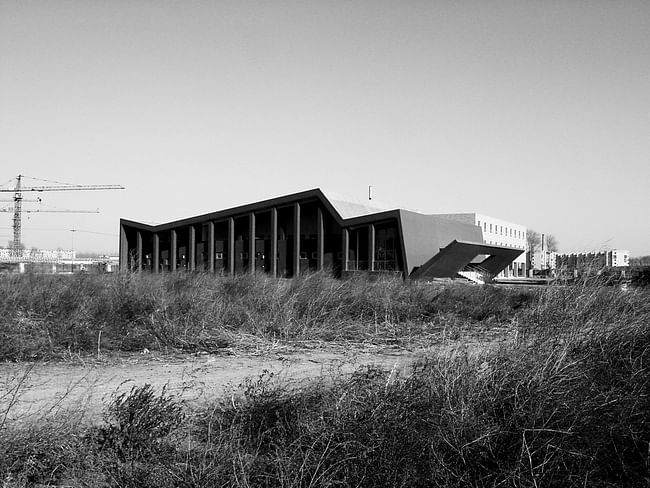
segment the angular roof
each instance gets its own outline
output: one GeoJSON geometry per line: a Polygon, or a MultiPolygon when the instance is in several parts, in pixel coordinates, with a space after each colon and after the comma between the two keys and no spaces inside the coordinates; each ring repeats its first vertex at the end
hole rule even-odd
{"type": "Polygon", "coordinates": [[[355,199],[348,196],[344,196],[333,191],[320,189],[321,192],[343,219],[347,219],[372,215],[390,210],[396,210],[396,208],[381,203],[377,201],[355,199]]]}
{"type": "Polygon", "coordinates": [[[415,278],[430,278],[453,277],[473,260],[476,256],[487,255],[488,257],[478,264],[480,268],[495,276],[505,268],[524,251],[521,249],[454,240],[442,249],[429,260],[414,271],[410,277],[415,278]]]}

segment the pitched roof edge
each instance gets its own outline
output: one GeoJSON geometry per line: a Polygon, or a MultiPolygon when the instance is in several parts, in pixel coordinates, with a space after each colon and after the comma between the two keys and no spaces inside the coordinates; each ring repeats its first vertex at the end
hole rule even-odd
{"type": "Polygon", "coordinates": [[[157,231],[202,221],[233,216],[250,212],[268,207],[290,204],[296,201],[307,198],[317,198],[332,215],[340,226],[360,224],[369,222],[380,218],[398,217],[401,209],[385,210],[379,210],[375,213],[347,218],[343,217],[335,206],[320,188],[314,188],[308,190],[232,207],[225,209],[153,225],[147,224],[129,219],[120,218],[120,223],[150,231],[157,231]]]}

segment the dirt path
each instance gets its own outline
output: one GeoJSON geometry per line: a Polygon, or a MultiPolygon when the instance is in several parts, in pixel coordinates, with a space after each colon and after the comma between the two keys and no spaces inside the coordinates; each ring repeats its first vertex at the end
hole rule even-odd
{"type": "Polygon", "coordinates": [[[111,401],[111,396],[129,390],[135,386],[152,385],[158,392],[165,388],[168,393],[178,396],[189,405],[221,396],[229,389],[235,388],[249,378],[256,378],[264,371],[272,372],[281,381],[296,383],[306,379],[350,373],[362,366],[374,365],[407,375],[414,361],[424,356],[455,354],[459,349],[473,354],[497,345],[506,338],[505,330],[494,329],[489,335],[481,334],[437,341],[427,346],[410,349],[387,346],[330,344],[324,347],[303,345],[299,347],[282,346],[244,351],[224,351],[222,355],[207,354],[164,356],[149,353],[120,357],[37,363],[0,363],[0,428],[14,422],[27,422],[71,412],[81,421],[94,422],[101,420],[104,407],[111,401]]]}
{"type": "Polygon", "coordinates": [[[214,356],[209,354],[169,358],[141,355],[109,361],[40,363],[30,364],[0,363],[0,426],[5,416],[7,421],[26,421],[54,415],[63,411],[73,411],[81,420],[94,421],[100,420],[103,407],[110,401],[111,395],[148,383],[160,391],[164,386],[169,393],[180,396],[183,400],[190,403],[223,395],[225,389],[238,386],[248,377],[256,377],[265,369],[290,382],[338,373],[349,373],[361,366],[373,364],[386,368],[404,371],[415,359],[427,353],[427,350],[347,350],[339,349],[304,350],[267,354],[262,357],[247,355],[214,356]]]}

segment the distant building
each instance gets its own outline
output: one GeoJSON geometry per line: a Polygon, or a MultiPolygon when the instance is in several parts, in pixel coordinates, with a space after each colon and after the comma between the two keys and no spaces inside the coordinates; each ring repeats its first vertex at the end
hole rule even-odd
{"type": "Polygon", "coordinates": [[[474,225],[476,225],[481,228],[483,236],[483,242],[490,245],[505,246],[523,251],[523,252],[503,270],[499,273],[498,277],[522,277],[526,276],[526,258],[525,254],[526,244],[526,227],[522,225],[517,224],[478,213],[455,213],[451,214],[436,214],[437,216],[474,225]]]}
{"type": "Polygon", "coordinates": [[[0,262],[5,262],[9,263],[14,262],[52,263],[73,260],[75,259],[75,251],[59,250],[33,250],[27,249],[16,252],[14,249],[0,249],[0,262]]]}
{"type": "MultiPolygon", "coordinates": [[[[292,277],[310,270],[329,269],[339,276],[360,271],[372,273],[389,272],[415,279],[452,278],[470,269],[489,277],[497,276],[523,253],[524,245],[509,246],[515,226],[499,228],[494,235],[502,237],[486,243],[481,227],[475,222],[424,214],[403,209],[382,210],[363,204],[330,199],[319,188],[155,226],[124,219],[120,220],[120,270],[160,272],[183,270],[212,272],[228,274],[264,274],[274,277],[292,277]]],[[[525,236],[525,228],[516,225],[517,236],[525,236]]]]}
{"type": "Polygon", "coordinates": [[[534,270],[541,271],[545,270],[550,271],[555,271],[557,267],[557,253],[552,251],[544,250],[538,250],[531,254],[531,268],[534,270]]]}
{"type": "Polygon", "coordinates": [[[629,250],[612,250],[607,252],[607,266],[616,267],[629,267],[630,263],[629,260],[629,250]]]}
{"type": "Polygon", "coordinates": [[[619,268],[629,267],[629,251],[618,249],[614,250],[584,253],[560,253],[556,255],[556,268],[570,271],[575,270],[580,270],[589,268],[594,269],[600,269],[608,267],[619,268]]]}

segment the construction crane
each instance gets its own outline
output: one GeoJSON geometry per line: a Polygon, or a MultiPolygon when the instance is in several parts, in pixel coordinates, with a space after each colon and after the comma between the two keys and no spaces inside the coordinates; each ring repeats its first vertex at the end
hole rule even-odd
{"type": "MultiPolygon", "coordinates": [[[[29,179],[40,181],[49,184],[38,186],[29,186],[23,184],[23,178],[28,178],[23,175],[17,175],[14,189],[6,189],[0,188],[0,192],[14,193],[12,200],[14,204],[13,213],[13,244],[12,248],[14,253],[20,253],[22,233],[22,213],[48,212],[49,213],[99,213],[99,210],[92,211],[82,210],[27,210],[23,211],[22,204],[24,201],[41,203],[41,197],[34,200],[24,199],[23,192],[75,191],[104,190],[108,190],[125,189],[120,185],[82,185],[65,183],[34,178],[29,179]]],[[[11,210],[2,210],[6,212],[11,210]]]]}

